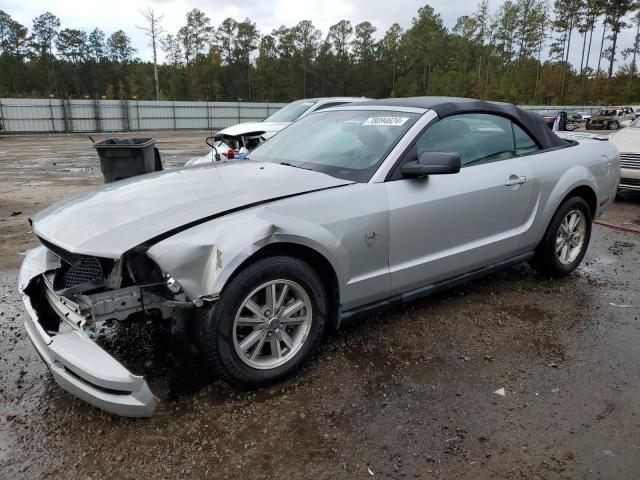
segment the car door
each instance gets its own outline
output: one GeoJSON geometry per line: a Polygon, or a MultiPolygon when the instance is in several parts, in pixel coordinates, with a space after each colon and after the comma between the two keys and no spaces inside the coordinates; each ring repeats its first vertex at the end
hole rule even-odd
{"type": "Polygon", "coordinates": [[[462,168],[458,174],[434,175],[420,179],[401,178],[397,172],[386,183],[389,207],[390,235],[390,253],[389,264],[393,294],[404,292],[456,276],[513,256],[517,248],[519,233],[530,208],[531,172],[523,156],[538,149],[534,141],[521,129],[505,118],[486,114],[462,114],[444,118],[431,126],[418,139],[404,161],[416,160],[422,151],[457,152],[461,158],[462,168]],[[514,139],[516,134],[521,137],[517,148],[514,139]]]}

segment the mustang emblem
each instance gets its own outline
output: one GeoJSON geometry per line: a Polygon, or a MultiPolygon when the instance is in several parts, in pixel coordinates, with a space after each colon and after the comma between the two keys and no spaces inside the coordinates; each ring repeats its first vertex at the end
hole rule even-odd
{"type": "Polygon", "coordinates": [[[369,248],[373,247],[374,244],[377,238],[381,235],[375,232],[365,234],[364,242],[369,248]]]}

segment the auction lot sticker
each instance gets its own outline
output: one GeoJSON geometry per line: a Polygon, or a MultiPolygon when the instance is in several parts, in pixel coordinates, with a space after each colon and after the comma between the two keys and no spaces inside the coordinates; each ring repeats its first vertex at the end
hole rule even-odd
{"type": "Polygon", "coordinates": [[[375,126],[401,126],[410,118],[406,117],[382,116],[376,117],[370,117],[361,125],[366,126],[370,125],[375,126]]]}

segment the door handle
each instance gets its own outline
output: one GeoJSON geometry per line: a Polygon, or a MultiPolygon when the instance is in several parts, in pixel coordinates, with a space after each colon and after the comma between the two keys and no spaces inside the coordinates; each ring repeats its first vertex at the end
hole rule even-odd
{"type": "Polygon", "coordinates": [[[511,186],[520,185],[526,183],[528,177],[524,176],[517,176],[513,175],[505,182],[504,186],[511,186]]]}

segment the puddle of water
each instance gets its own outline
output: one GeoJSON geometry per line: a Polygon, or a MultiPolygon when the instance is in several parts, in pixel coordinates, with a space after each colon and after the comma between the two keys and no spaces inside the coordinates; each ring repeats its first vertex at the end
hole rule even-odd
{"type": "Polygon", "coordinates": [[[582,273],[591,274],[596,272],[606,266],[611,265],[618,262],[618,259],[613,256],[607,255],[599,255],[590,261],[588,264],[584,262],[578,266],[577,271],[582,273]]]}
{"type": "Polygon", "coordinates": [[[444,375],[449,366],[444,359],[440,357],[434,357],[426,360],[411,363],[402,370],[402,373],[408,377],[414,384],[428,385],[438,383],[438,378],[444,375]]]}
{"type": "Polygon", "coordinates": [[[355,348],[345,353],[348,361],[372,372],[378,375],[381,380],[388,381],[395,375],[408,377],[413,383],[425,385],[435,383],[437,379],[448,366],[443,358],[435,356],[427,356],[424,352],[416,351],[382,351],[376,348],[366,348],[355,348]]]}
{"type": "Polygon", "coordinates": [[[507,310],[512,314],[512,315],[528,323],[539,323],[550,318],[550,315],[545,311],[535,306],[531,305],[526,305],[522,306],[517,306],[507,310]]]}

